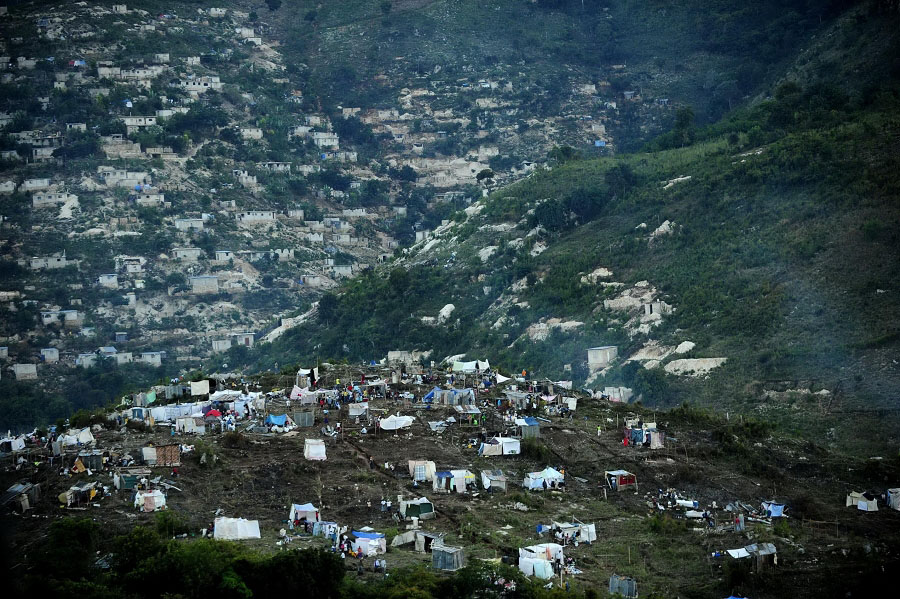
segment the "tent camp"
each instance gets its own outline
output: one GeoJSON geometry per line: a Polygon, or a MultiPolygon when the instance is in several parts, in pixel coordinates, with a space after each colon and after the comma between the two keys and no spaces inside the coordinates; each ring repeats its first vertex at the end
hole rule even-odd
{"type": "Polygon", "coordinates": [[[527,489],[532,490],[542,490],[551,488],[555,488],[564,483],[564,475],[551,467],[548,467],[543,470],[538,472],[532,472],[527,474],[523,482],[523,486],[527,489]]]}
{"type": "Polygon", "coordinates": [[[481,470],[481,478],[483,489],[491,491],[507,491],[507,479],[502,470],[481,470]]]}
{"type": "Polygon", "coordinates": [[[515,424],[518,429],[520,437],[524,439],[527,438],[536,438],[540,437],[540,425],[538,419],[531,417],[527,417],[523,418],[515,418],[515,424]]]}
{"type": "Polygon", "coordinates": [[[900,510],[900,488],[893,488],[887,490],[886,494],[887,498],[887,506],[895,510],[900,510]]]}
{"type": "Polygon", "coordinates": [[[153,490],[149,491],[138,491],[135,496],[134,502],[134,506],[144,512],[152,512],[166,508],[166,498],[160,490],[153,490]]]}
{"type": "Polygon", "coordinates": [[[467,470],[453,470],[451,471],[444,471],[436,472],[433,481],[433,487],[434,491],[445,492],[454,492],[462,494],[466,493],[469,485],[476,485],[475,475],[467,470]]]}
{"type": "Polygon", "coordinates": [[[356,553],[362,552],[364,556],[372,556],[386,553],[386,539],[384,534],[372,531],[356,531],[355,529],[352,533],[353,538],[351,542],[351,546],[356,553]]]}
{"type": "Polygon", "coordinates": [[[519,549],[519,560],[518,565],[521,572],[528,576],[534,576],[541,579],[549,579],[553,577],[553,562],[564,559],[563,546],[553,543],[546,543],[525,547],[519,549]]]}
{"type": "Polygon", "coordinates": [[[605,477],[609,488],[615,491],[622,491],[631,488],[638,489],[638,484],[635,475],[624,470],[615,470],[613,471],[605,471],[605,477]]]}
{"type": "Polygon", "coordinates": [[[430,519],[435,516],[434,505],[426,498],[422,497],[416,499],[399,501],[399,511],[401,516],[406,519],[411,519],[415,517],[424,520],[430,519]]]}
{"type": "Polygon", "coordinates": [[[306,439],[304,447],[304,457],[308,460],[319,461],[326,460],[326,448],[323,440],[319,439],[306,439]]]}
{"type": "Polygon", "coordinates": [[[306,504],[292,504],[289,514],[289,521],[294,522],[299,521],[316,522],[320,522],[319,510],[311,502],[306,504]]]}
{"type": "Polygon", "coordinates": [[[443,545],[434,545],[432,548],[432,567],[437,570],[454,571],[461,569],[464,565],[464,552],[462,548],[454,547],[443,545]]]}
{"type": "Polygon", "coordinates": [[[878,511],[877,500],[874,495],[866,493],[850,492],[846,498],[846,507],[855,507],[861,511],[878,511]]]}
{"type": "Polygon", "coordinates": [[[493,437],[481,444],[478,451],[478,455],[483,456],[519,455],[521,451],[520,444],[520,440],[512,438],[500,437],[493,437]]]}
{"type": "Polygon", "coordinates": [[[415,419],[413,417],[407,416],[392,415],[379,421],[380,429],[387,431],[391,431],[410,427],[415,419]]]}
{"type": "Polygon", "coordinates": [[[249,520],[242,518],[235,518],[219,517],[214,520],[214,539],[231,540],[256,539],[260,538],[259,522],[249,520]]]}
{"type": "Polygon", "coordinates": [[[411,478],[415,481],[421,482],[428,481],[433,481],[436,469],[434,461],[418,460],[409,460],[408,465],[411,478]]]}

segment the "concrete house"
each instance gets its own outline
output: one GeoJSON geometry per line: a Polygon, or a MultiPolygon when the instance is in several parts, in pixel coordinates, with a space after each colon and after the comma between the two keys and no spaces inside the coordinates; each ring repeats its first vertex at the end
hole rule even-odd
{"type": "Polygon", "coordinates": [[[72,200],[77,201],[79,196],[65,192],[45,191],[43,192],[38,192],[33,194],[32,199],[33,208],[55,207],[59,205],[64,204],[68,201],[72,200]]]}
{"type": "Polygon", "coordinates": [[[339,139],[337,134],[329,132],[312,132],[311,137],[315,145],[320,148],[327,148],[338,149],[339,145],[339,139]]]}
{"type": "Polygon", "coordinates": [[[84,132],[88,129],[86,123],[66,123],[66,131],[75,131],[84,132]]]}
{"type": "Polygon", "coordinates": [[[41,356],[41,360],[45,363],[50,364],[59,362],[59,352],[57,348],[44,348],[40,350],[41,356]]]}
{"type": "Polygon", "coordinates": [[[127,12],[127,5],[123,4],[117,4],[112,6],[112,11],[117,14],[126,14],[127,12]]]}
{"type": "Polygon", "coordinates": [[[201,294],[218,293],[219,289],[218,277],[214,275],[202,275],[189,277],[192,293],[201,294]]]}
{"type": "Polygon", "coordinates": [[[221,352],[226,351],[232,347],[232,339],[212,340],[212,348],[213,352],[221,352]]]}
{"type": "Polygon", "coordinates": [[[96,365],[98,357],[95,353],[82,353],[77,356],[76,361],[76,366],[84,368],[90,368],[96,365]]]}
{"type": "Polygon", "coordinates": [[[107,274],[101,274],[98,278],[97,282],[99,286],[112,289],[117,289],[119,286],[118,275],[114,273],[107,274]]]}
{"type": "Polygon", "coordinates": [[[240,133],[243,140],[260,140],[263,136],[263,132],[261,128],[251,127],[245,127],[240,129],[240,133]]]}
{"type": "Polygon", "coordinates": [[[295,208],[293,209],[287,209],[287,217],[294,219],[304,220],[305,216],[305,211],[302,209],[295,208]]]}
{"type": "Polygon", "coordinates": [[[152,366],[161,366],[162,360],[166,352],[154,351],[148,352],[141,352],[139,362],[148,364],[152,366]]]}
{"type": "Polygon", "coordinates": [[[241,333],[237,333],[232,335],[235,345],[250,347],[254,346],[254,334],[251,332],[245,332],[241,333]]]}
{"type": "Polygon", "coordinates": [[[33,179],[28,179],[24,180],[22,187],[22,191],[40,191],[49,189],[50,185],[50,178],[35,178],[33,179]]]}
{"type": "Polygon", "coordinates": [[[288,162],[266,162],[259,165],[263,169],[273,172],[285,172],[289,173],[292,167],[292,163],[288,162]]]}
{"type": "Polygon", "coordinates": [[[187,247],[181,248],[173,248],[172,251],[173,258],[189,262],[198,261],[203,255],[203,250],[199,248],[187,247]]]}
{"type": "Polygon", "coordinates": [[[177,86],[192,94],[198,95],[204,93],[209,90],[221,90],[223,86],[219,76],[203,76],[201,77],[194,77],[177,81],[177,86]]]}
{"type": "Polygon", "coordinates": [[[353,270],[351,265],[333,265],[331,268],[333,275],[337,277],[348,277],[352,276],[352,272],[353,270]]]}
{"type": "Polygon", "coordinates": [[[169,53],[156,53],[154,56],[154,60],[155,62],[164,64],[169,62],[170,58],[169,53]]]}
{"type": "Polygon", "coordinates": [[[32,148],[32,161],[37,163],[38,162],[49,162],[55,160],[53,155],[56,148],[44,147],[37,148],[32,148]]]}
{"type": "Polygon", "coordinates": [[[129,135],[144,128],[157,125],[157,116],[124,116],[120,118],[126,124],[126,130],[129,135]]]}
{"type": "Polygon", "coordinates": [[[138,206],[151,207],[159,207],[165,205],[165,194],[158,190],[146,190],[135,194],[135,201],[138,206]]]}
{"type": "Polygon", "coordinates": [[[618,351],[616,346],[601,346],[587,349],[589,371],[592,372],[605,368],[616,359],[618,351]]]}
{"type": "Polygon", "coordinates": [[[227,9],[223,8],[209,8],[207,12],[208,16],[215,18],[221,18],[227,15],[227,9]]]}
{"type": "Polygon", "coordinates": [[[245,212],[236,213],[236,219],[239,224],[260,224],[271,223],[276,220],[276,213],[273,211],[249,211],[245,212]]]}
{"type": "Polygon", "coordinates": [[[64,252],[63,254],[46,257],[35,257],[31,258],[29,265],[32,270],[53,269],[65,268],[65,267],[73,264],[77,265],[78,261],[67,259],[64,252]]]}
{"type": "Polygon", "coordinates": [[[36,364],[14,364],[13,369],[16,380],[37,380],[37,371],[36,364]]]}
{"type": "Polygon", "coordinates": [[[234,252],[227,250],[216,250],[215,253],[215,261],[220,262],[226,262],[235,258],[234,252]]]}
{"type": "Polygon", "coordinates": [[[204,230],[204,223],[202,219],[198,218],[180,218],[174,220],[175,228],[180,231],[186,231],[195,230],[200,231],[204,230]]]}

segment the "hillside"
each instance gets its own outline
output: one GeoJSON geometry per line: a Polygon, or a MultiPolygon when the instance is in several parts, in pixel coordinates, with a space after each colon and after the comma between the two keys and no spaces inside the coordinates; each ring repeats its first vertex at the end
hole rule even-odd
{"type": "Polygon", "coordinates": [[[876,35],[896,25],[895,16],[843,19],[825,38],[873,34],[872,64],[888,65],[880,85],[844,88],[824,82],[834,66],[823,58],[805,71],[806,87],[787,79],[773,89],[772,98],[736,111],[712,127],[696,128],[689,121],[653,142],[645,152],[598,159],[579,159],[575,151],[557,153],[557,163],[466,208],[391,264],[350,282],[341,293],[321,299],[314,318],[248,358],[253,370],[300,359],[377,360],[386,350],[434,350],[433,359],[464,353],[471,359],[485,357],[513,372],[524,368],[553,379],[570,378],[594,390],[626,385],[651,405],[674,405],[686,401],[760,413],[814,438],[837,435],[848,446],[859,442],[853,423],[896,410],[898,328],[900,308],[893,284],[898,274],[897,85],[896,36],[889,42],[876,35]],[[587,347],[617,345],[620,359],[602,372],[588,373],[587,347]],[[725,357],[723,365],[695,378],[690,371],[708,364],[675,361],[725,357]],[[446,321],[434,320],[448,303],[454,307],[446,321]]]}

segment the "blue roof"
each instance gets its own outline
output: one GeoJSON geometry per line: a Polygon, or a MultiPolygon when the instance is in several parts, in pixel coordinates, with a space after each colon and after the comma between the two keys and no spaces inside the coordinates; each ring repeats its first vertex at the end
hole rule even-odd
{"type": "Polygon", "coordinates": [[[530,426],[539,426],[539,423],[537,419],[533,417],[525,417],[524,419],[526,423],[530,426]]]}
{"type": "Polygon", "coordinates": [[[363,532],[354,530],[352,533],[356,538],[374,539],[383,538],[386,536],[382,533],[374,532],[363,532]]]}
{"type": "Polygon", "coordinates": [[[272,424],[276,426],[284,426],[287,421],[287,415],[285,414],[277,416],[271,414],[266,417],[266,424],[272,424]]]}

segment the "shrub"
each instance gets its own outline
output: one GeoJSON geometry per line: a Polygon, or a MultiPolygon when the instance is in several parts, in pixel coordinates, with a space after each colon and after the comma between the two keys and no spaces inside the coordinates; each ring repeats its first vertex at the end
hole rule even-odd
{"type": "Polygon", "coordinates": [[[549,461],[551,459],[552,455],[549,449],[542,443],[536,439],[524,439],[521,444],[521,455],[527,459],[543,462],[549,461]]]}
{"type": "Polygon", "coordinates": [[[232,431],[224,434],[222,440],[222,446],[231,449],[244,449],[249,447],[250,443],[249,439],[239,432],[232,431]]]}

